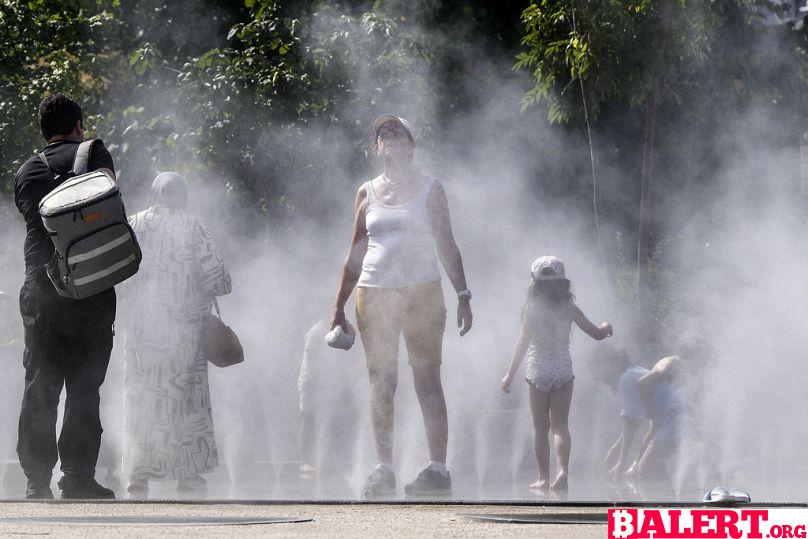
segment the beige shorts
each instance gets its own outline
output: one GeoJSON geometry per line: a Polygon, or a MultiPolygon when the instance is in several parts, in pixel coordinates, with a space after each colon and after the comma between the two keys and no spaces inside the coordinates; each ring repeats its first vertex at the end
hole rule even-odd
{"type": "Polygon", "coordinates": [[[436,281],[402,288],[383,288],[361,287],[357,289],[356,304],[358,327],[365,351],[367,367],[370,372],[392,368],[396,368],[400,335],[403,332],[411,366],[441,365],[443,332],[445,328],[446,313],[440,281],[436,281]]]}

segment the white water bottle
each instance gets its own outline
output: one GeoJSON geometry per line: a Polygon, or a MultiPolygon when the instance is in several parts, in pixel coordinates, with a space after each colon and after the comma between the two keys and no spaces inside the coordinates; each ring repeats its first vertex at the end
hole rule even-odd
{"type": "Polygon", "coordinates": [[[329,347],[345,350],[350,350],[354,343],[356,332],[349,322],[346,319],[347,333],[339,324],[325,336],[325,341],[329,347]]]}

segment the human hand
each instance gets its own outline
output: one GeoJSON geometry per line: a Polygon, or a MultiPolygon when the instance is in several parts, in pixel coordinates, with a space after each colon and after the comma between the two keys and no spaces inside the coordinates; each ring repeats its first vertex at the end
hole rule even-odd
{"type": "Polygon", "coordinates": [[[460,330],[460,336],[464,335],[471,329],[473,321],[473,317],[470,304],[470,299],[466,296],[460,296],[457,309],[457,326],[460,330]]]}
{"type": "Polygon", "coordinates": [[[510,387],[513,377],[510,373],[507,373],[502,379],[500,384],[501,386],[502,391],[507,394],[511,392],[510,387]]]}
{"type": "Polygon", "coordinates": [[[613,330],[612,325],[608,322],[603,322],[599,327],[599,328],[604,334],[604,338],[613,336],[613,330]]]}
{"type": "Polygon", "coordinates": [[[602,477],[604,479],[610,482],[614,483],[618,483],[622,481],[624,476],[624,466],[622,462],[618,462],[618,463],[606,472],[602,477]]]}
{"type": "Polygon", "coordinates": [[[612,464],[619,455],[617,453],[617,449],[613,446],[606,455],[601,463],[602,474],[605,475],[609,469],[614,465],[612,464]]]}
{"type": "Polygon", "coordinates": [[[332,330],[338,325],[342,326],[343,330],[347,333],[349,332],[349,325],[346,319],[345,314],[343,308],[335,308],[329,327],[329,330],[332,330]]]}

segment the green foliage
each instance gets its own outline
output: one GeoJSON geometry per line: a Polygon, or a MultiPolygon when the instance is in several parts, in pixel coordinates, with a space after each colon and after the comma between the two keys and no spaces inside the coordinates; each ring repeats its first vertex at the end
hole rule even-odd
{"type": "Polygon", "coordinates": [[[56,91],[71,93],[83,102],[88,127],[102,135],[115,156],[120,179],[127,189],[142,192],[158,170],[176,169],[200,180],[211,179],[211,187],[237,200],[259,216],[269,214],[278,217],[301,210],[316,212],[310,184],[338,170],[340,176],[359,174],[367,167],[370,145],[369,120],[380,110],[410,100],[413,110],[427,117],[418,104],[435,98],[425,76],[432,57],[427,42],[405,18],[387,15],[380,4],[367,10],[345,9],[328,2],[302,3],[262,0],[217,5],[217,20],[232,22],[200,47],[194,32],[166,32],[172,22],[188,15],[182,5],[151,0],[135,3],[76,0],[61,3],[0,0],[0,24],[7,30],[0,45],[0,136],[4,142],[0,150],[4,189],[9,193],[14,171],[42,143],[36,123],[36,107],[43,96],[56,91]],[[348,152],[311,152],[312,147],[327,147],[337,126],[348,152]]]}
{"type": "MultiPolygon", "coordinates": [[[[688,102],[719,92],[728,92],[730,96],[748,99],[755,93],[777,93],[783,86],[777,80],[773,85],[751,80],[756,71],[765,70],[772,57],[760,54],[761,43],[766,43],[766,34],[779,33],[804,44],[806,31],[797,32],[785,27],[768,30],[761,24],[755,8],[762,1],[702,2],[690,0],[667,0],[671,8],[664,21],[660,21],[660,7],[664,2],[645,0],[607,0],[602,2],[555,0],[534,0],[522,13],[522,51],[517,55],[514,69],[530,71],[534,84],[522,98],[522,110],[545,102],[550,123],[566,123],[583,117],[579,81],[583,81],[592,116],[596,121],[604,107],[628,110],[645,108],[653,70],[658,70],[662,81],[663,99],[677,107],[687,107],[688,102]],[[654,66],[655,46],[661,47],[662,59],[659,66],[654,66]]],[[[805,54],[798,44],[789,54],[805,54]]]]}
{"type": "Polygon", "coordinates": [[[88,114],[87,127],[92,131],[96,124],[102,97],[109,89],[120,53],[112,48],[118,24],[110,10],[117,4],[112,2],[90,1],[49,2],[45,0],[25,1],[1,0],[0,5],[0,26],[3,30],[0,40],[0,114],[0,169],[3,190],[9,194],[14,171],[42,144],[35,112],[43,95],[57,91],[64,91],[75,95],[83,101],[88,114]]]}
{"type": "Polygon", "coordinates": [[[523,34],[522,43],[525,50],[516,57],[515,70],[531,70],[534,85],[522,98],[522,110],[546,101],[548,110],[548,118],[551,123],[567,123],[581,114],[579,79],[583,80],[590,98],[593,118],[597,118],[602,106],[610,100],[627,101],[633,105],[643,103],[647,89],[641,84],[647,75],[653,37],[658,30],[658,16],[659,2],[644,1],[608,0],[604,2],[541,0],[532,2],[522,13],[523,34]]]}
{"type": "Polygon", "coordinates": [[[230,193],[256,212],[284,215],[311,206],[313,183],[341,168],[345,155],[311,152],[311,147],[327,147],[330,127],[348,134],[353,155],[347,160],[360,170],[366,162],[369,143],[368,117],[356,117],[357,111],[367,114],[389,103],[399,90],[418,95],[426,87],[418,73],[430,57],[413,35],[379,10],[353,16],[328,5],[288,6],[275,0],[248,2],[250,20],[233,25],[227,34],[228,45],[187,60],[178,70],[176,78],[167,79],[159,66],[159,55],[141,47],[132,57],[133,65],[143,65],[145,96],[162,86],[170,101],[138,112],[124,136],[159,137],[165,143],[153,148],[153,168],[184,169],[196,176],[222,178],[230,193]],[[358,76],[369,76],[375,84],[361,83],[358,76]]]}
{"type": "MultiPolygon", "coordinates": [[[[693,268],[680,268],[666,260],[673,244],[682,241],[682,236],[668,234],[656,242],[648,264],[649,293],[648,310],[644,315],[657,327],[664,328],[667,321],[687,310],[688,306],[682,291],[687,282],[686,275],[681,271],[693,268]]],[[[633,245],[629,245],[624,234],[618,231],[614,238],[613,250],[615,257],[614,285],[618,298],[626,305],[634,305],[637,301],[637,267],[636,254],[633,245]]]]}
{"type": "MultiPolygon", "coordinates": [[[[604,141],[608,155],[619,156],[615,167],[630,172],[634,167],[655,39],[659,29],[659,2],[647,0],[535,0],[526,8],[518,1],[433,2],[429,0],[350,1],[232,0],[205,3],[205,10],[188,10],[186,2],[95,0],[0,0],[0,170],[4,192],[9,194],[14,171],[41,143],[35,109],[43,95],[57,90],[72,93],[82,101],[91,133],[101,135],[112,150],[124,190],[141,193],[158,170],[175,169],[249,208],[254,219],[281,219],[297,213],[320,216],[325,203],[312,194],[323,178],[360,178],[372,163],[369,123],[375,114],[393,108],[412,115],[422,140],[432,135],[428,119],[449,120],[488,99],[471,81],[511,76],[490,51],[521,51],[516,60],[516,70],[530,72],[533,83],[522,101],[522,107],[546,106],[550,122],[563,124],[576,137],[581,117],[580,81],[584,83],[592,117],[602,132],[620,132],[620,142],[604,141]]],[[[664,106],[660,113],[661,138],[670,151],[659,160],[690,164],[676,153],[678,135],[687,124],[710,135],[715,128],[696,104],[711,96],[713,109],[725,115],[755,100],[767,102],[790,123],[783,132],[794,133],[804,115],[783,113],[790,107],[807,110],[808,61],[805,30],[767,29],[754,22],[754,1],[702,2],[680,0],[674,4],[664,65],[664,106]],[[773,32],[791,32],[791,49],[775,51],[787,58],[801,58],[800,69],[787,84],[771,83],[772,51],[753,48],[773,32]]],[[[709,171],[693,171],[665,179],[679,189],[689,178],[709,177],[709,171]]],[[[578,182],[560,181],[562,196],[587,196],[578,182]]],[[[635,178],[628,172],[620,188],[630,190],[635,178]]]]}
{"type": "MultiPolygon", "coordinates": [[[[646,140],[646,111],[654,110],[656,142],[652,150],[655,177],[650,191],[654,197],[651,255],[647,265],[649,288],[653,293],[649,314],[661,322],[671,310],[666,294],[673,282],[659,258],[665,222],[656,215],[668,215],[664,203],[668,196],[715,181],[726,162],[728,149],[723,145],[728,127],[753,110],[766,115],[770,123],[781,127],[775,135],[779,144],[794,147],[801,133],[808,131],[808,93],[806,84],[808,29],[789,26],[765,27],[757,11],[766,0],[714,2],[690,0],[601,0],[534,0],[522,11],[522,50],[516,57],[514,68],[531,74],[531,85],[522,98],[522,111],[537,106],[545,107],[548,120],[574,132],[583,125],[585,99],[598,144],[595,149],[604,171],[619,170],[622,177],[610,194],[601,192],[603,214],[612,221],[616,212],[622,213],[621,228],[635,228],[638,215],[626,210],[626,200],[639,200],[642,154],[646,140]],[[654,87],[658,89],[654,107],[647,107],[654,87]],[[619,208],[608,199],[619,200],[619,208]]],[[[616,287],[627,301],[636,300],[637,266],[625,257],[614,262],[616,287]]]]}
{"type": "MultiPolygon", "coordinates": [[[[145,192],[156,172],[174,168],[223,202],[240,208],[236,224],[242,233],[283,224],[297,216],[327,218],[332,205],[322,194],[325,182],[353,181],[366,176],[374,160],[369,124],[378,113],[397,109],[415,120],[419,142],[429,142],[433,127],[450,126],[459,115],[484,108],[494,81],[508,84],[529,73],[531,84],[521,101],[522,110],[545,107],[548,121],[580,145],[581,158],[571,158],[549,170],[541,148],[529,165],[537,192],[582,207],[590,203],[582,129],[582,84],[606,170],[618,171],[601,192],[603,219],[619,231],[634,228],[644,112],[653,75],[661,77],[654,197],[690,190],[712,181],[725,159],[724,134],[734,116],[754,107],[782,126],[773,144],[791,144],[808,129],[808,27],[763,27],[755,12],[762,0],[532,0],[526,8],[522,1],[336,0],[195,0],[195,10],[185,0],[63,0],[0,0],[0,171],[4,195],[10,196],[14,171],[42,144],[35,115],[41,97],[55,91],[69,92],[82,101],[90,134],[101,136],[113,153],[122,188],[136,197],[145,192]],[[654,67],[659,35],[664,35],[661,65],[654,67]],[[672,8],[665,21],[660,21],[660,6],[667,1],[672,8]],[[514,73],[501,58],[516,58],[514,73]]],[[[651,309],[660,321],[675,311],[664,292],[678,282],[664,258],[664,230],[656,230],[649,271],[656,297],[651,309]]],[[[613,253],[614,279],[625,300],[631,302],[636,265],[613,253]]],[[[625,245],[635,240],[630,233],[620,239],[625,245]]]]}

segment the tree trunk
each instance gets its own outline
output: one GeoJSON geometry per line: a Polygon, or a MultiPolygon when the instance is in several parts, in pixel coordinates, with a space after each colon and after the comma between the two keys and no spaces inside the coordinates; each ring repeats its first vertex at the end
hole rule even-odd
{"type": "MultiPolygon", "coordinates": [[[[648,265],[650,257],[650,231],[651,199],[651,187],[653,175],[653,158],[657,112],[661,96],[662,81],[664,68],[664,60],[665,42],[671,6],[671,0],[662,0],[660,4],[659,19],[659,30],[656,35],[654,47],[655,56],[652,68],[648,101],[646,107],[642,156],[641,186],[638,227],[637,262],[638,267],[637,278],[637,298],[638,320],[648,320],[650,313],[650,308],[648,274],[648,265]]],[[[640,328],[641,334],[645,333],[645,328],[640,328]]]]}
{"type": "Polygon", "coordinates": [[[600,199],[600,189],[597,172],[596,161],[596,135],[591,125],[589,116],[586,96],[583,81],[579,78],[585,122],[587,133],[589,147],[590,165],[592,185],[592,206],[594,225],[595,239],[597,246],[599,259],[601,264],[601,270],[605,272],[606,268],[600,225],[599,205],[600,199]]]}
{"type": "MultiPolygon", "coordinates": [[[[600,273],[603,279],[603,292],[609,299],[612,288],[605,259],[600,225],[599,204],[600,194],[596,163],[596,137],[590,121],[588,102],[592,102],[591,95],[589,100],[588,99],[583,79],[579,71],[578,78],[581,94],[582,105],[589,147],[592,187],[592,204],[595,238],[600,266],[600,273]]],[[[579,37],[575,13],[575,4],[571,2],[571,18],[575,35],[579,37]]]]}
{"type": "Polygon", "coordinates": [[[657,98],[658,75],[655,74],[646,111],[642,158],[641,187],[639,213],[637,257],[638,272],[637,277],[637,306],[640,320],[646,319],[649,307],[648,296],[648,272],[650,233],[650,212],[651,200],[650,187],[653,169],[653,150],[655,135],[656,116],[658,103],[657,98]]]}

